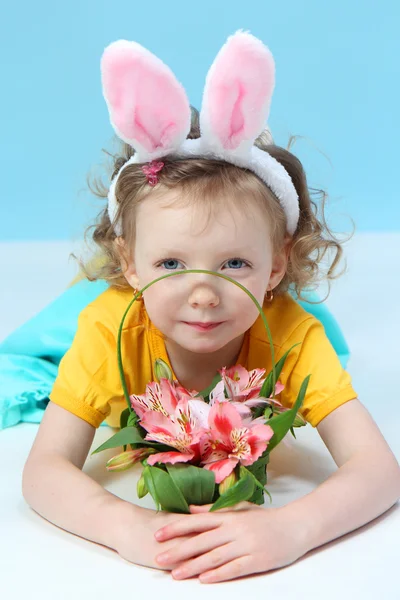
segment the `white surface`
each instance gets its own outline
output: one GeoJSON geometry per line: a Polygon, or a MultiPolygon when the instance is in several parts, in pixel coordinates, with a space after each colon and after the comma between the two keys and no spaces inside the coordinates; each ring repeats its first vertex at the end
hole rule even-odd
{"type": "MultiPolygon", "coordinates": [[[[336,600],[340,598],[371,600],[378,595],[386,600],[400,599],[400,588],[397,574],[399,557],[400,509],[398,505],[378,519],[357,531],[314,551],[287,568],[231,582],[203,587],[196,578],[188,581],[174,581],[168,573],[136,566],[121,560],[115,552],[62,531],[37,515],[25,503],[21,494],[21,472],[38,427],[24,424],[0,432],[0,450],[3,483],[0,493],[0,595],[8,600],[24,598],[37,599],[100,599],[142,595],[197,599],[205,592],[210,599],[219,598],[225,592],[234,598],[244,595],[257,597],[336,600]]],[[[360,398],[370,411],[398,458],[400,454],[398,431],[400,424],[400,407],[397,383],[398,361],[397,345],[400,336],[399,281],[400,234],[358,234],[347,246],[348,272],[334,284],[328,305],[341,324],[352,353],[349,369],[360,398]]],[[[64,243],[18,244],[0,244],[0,261],[4,283],[0,299],[0,339],[44,306],[62,291],[75,272],[75,266],[67,261],[71,245],[64,243]]],[[[316,431],[309,426],[298,431],[298,439],[276,449],[270,458],[268,486],[275,506],[283,505],[313,489],[335,470],[334,463],[316,431]]],[[[107,473],[104,468],[107,452],[87,459],[84,470],[113,493],[147,507],[152,507],[151,498],[137,501],[135,489],[141,467],[119,474],[107,473]]],[[[109,437],[110,429],[100,428],[96,434],[93,448],[109,437]]]]}

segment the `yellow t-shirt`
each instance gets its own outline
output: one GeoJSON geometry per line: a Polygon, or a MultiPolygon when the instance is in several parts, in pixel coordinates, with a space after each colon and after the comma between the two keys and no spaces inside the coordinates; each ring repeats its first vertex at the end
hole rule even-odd
{"type": "MultiPolygon", "coordinates": [[[[121,319],[132,297],[132,290],[121,291],[110,287],[82,311],[79,317],[77,331],[71,347],[61,361],[57,378],[50,396],[51,401],[83,419],[95,427],[99,426],[105,418],[111,427],[119,427],[120,414],[126,405],[120,380],[117,361],[117,335],[121,319]]],[[[302,342],[289,353],[280,377],[285,388],[278,397],[284,406],[291,407],[295,401],[303,379],[311,374],[306,396],[301,411],[305,419],[314,427],[326,416],[343,403],[358,397],[352,386],[350,376],[342,367],[338,357],[326,335],[322,323],[308,313],[288,294],[275,297],[272,303],[266,302],[263,307],[271,330],[276,361],[295,343],[302,342]]],[[[143,394],[148,382],[155,380],[154,363],[157,358],[162,358],[171,368],[162,333],[150,322],[143,302],[135,302],[125,320],[121,338],[124,369],[129,394],[143,394]]],[[[237,362],[249,370],[256,368],[266,368],[268,373],[272,366],[268,338],[262,321],[259,317],[246,335],[237,362]]]]}

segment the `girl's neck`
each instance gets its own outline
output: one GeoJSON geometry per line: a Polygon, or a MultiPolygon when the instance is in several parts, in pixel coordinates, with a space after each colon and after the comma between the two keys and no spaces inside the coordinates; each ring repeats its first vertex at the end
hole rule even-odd
{"type": "Polygon", "coordinates": [[[213,353],[198,354],[188,351],[170,340],[165,340],[165,347],[172,367],[176,377],[181,385],[188,389],[192,390],[201,391],[210,385],[218,370],[224,367],[229,367],[235,365],[239,356],[245,335],[242,335],[232,341],[223,348],[213,353]]]}

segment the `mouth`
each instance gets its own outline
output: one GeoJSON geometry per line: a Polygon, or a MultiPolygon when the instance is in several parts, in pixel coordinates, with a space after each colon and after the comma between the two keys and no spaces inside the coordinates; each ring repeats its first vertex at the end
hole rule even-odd
{"type": "Polygon", "coordinates": [[[214,329],[223,324],[223,322],[182,322],[185,324],[198,331],[209,331],[214,329]]]}

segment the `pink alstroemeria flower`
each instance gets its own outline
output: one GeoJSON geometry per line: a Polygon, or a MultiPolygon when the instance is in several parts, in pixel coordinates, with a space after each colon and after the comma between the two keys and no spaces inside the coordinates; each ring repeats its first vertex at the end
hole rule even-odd
{"type": "MultiPolygon", "coordinates": [[[[255,369],[251,371],[247,371],[244,367],[238,365],[228,369],[223,368],[220,372],[222,379],[215,387],[210,394],[210,404],[212,405],[215,401],[224,402],[228,402],[236,407],[240,414],[244,417],[250,417],[251,413],[250,409],[261,404],[274,404],[282,408],[281,403],[274,398],[267,399],[259,396],[264,380],[265,369],[255,369]],[[227,392],[228,398],[225,397],[225,391],[227,392]]],[[[277,381],[275,388],[275,395],[279,394],[284,388],[281,382],[277,381]]]]}
{"type": "Polygon", "coordinates": [[[224,382],[226,390],[230,399],[234,399],[242,401],[257,397],[264,381],[266,369],[255,369],[248,371],[242,365],[238,365],[228,368],[224,368],[219,371],[224,382]]]}
{"type": "Polygon", "coordinates": [[[200,458],[198,443],[203,431],[196,424],[187,401],[197,395],[196,391],[188,391],[176,381],[170,381],[165,378],[161,378],[160,383],[152,382],[146,386],[146,394],[130,396],[131,403],[140,420],[141,425],[148,433],[144,439],[159,442],[175,448],[177,452],[171,451],[154,454],[146,460],[150,466],[158,462],[167,463],[186,462],[200,458]]]}
{"type": "Polygon", "coordinates": [[[131,395],[130,398],[132,407],[140,419],[150,411],[160,412],[166,416],[168,416],[174,413],[179,402],[183,400],[188,400],[197,394],[197,391],[190,392],[183,387],[176,381],[170,381],[165,378],[161,378],[160,383],[152,382],[147,385],[145,393],[141,395],[131,395]]]}
{"type": "Polygon", "coordinates": [[[204,468],[214,472],[216,484],[222,482],[231,473],[238,463],[247,466],[252,464],[260,457],[267,447],[268,442],[272,437],[274,432],[271,427],[262,423],[262,419],[256,419],[250,422],[244,422],[238,410],[229,402],[215,402],[209,409],[208,419],[209,431],[203,435],[200,442],[201,462],[204,468]]]}
{"type": "Polygon", "coordinates": [[[160,411],[148,411],[141,420],[141,426],[149,432],[144,439],[160,442],[174,448],[178,451],[159,452],[148,457],[147,461],[149,465],[153,465],[158,462],[167,463],[187,462],[192,461],[198,463],[200,459],[200,455],[199,442],[205,431],[198,423],[194,417],[191,410],[187,399],[183,399],[177,405],[172,414],[167,415],[160,411]]]}

